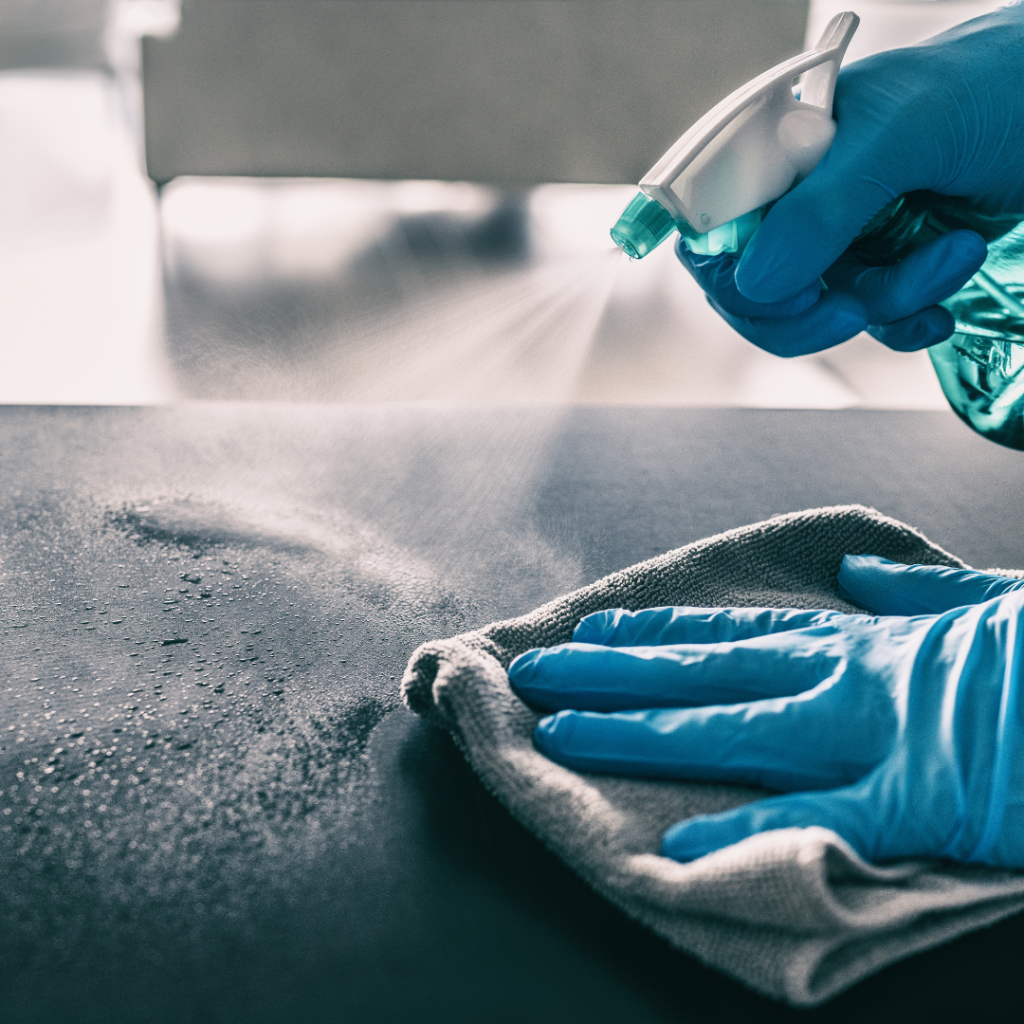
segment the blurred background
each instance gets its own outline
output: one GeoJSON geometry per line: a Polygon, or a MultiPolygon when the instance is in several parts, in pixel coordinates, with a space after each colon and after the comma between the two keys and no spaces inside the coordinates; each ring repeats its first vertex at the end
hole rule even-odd
{"type": "Polygon", "coordinates": [[[639,263],[611,254],[607,230],[634,193],[637,179],[692,122],[738,85],[812,43],[833,13],[852,7],[863,19],[848,59],[916,41],[1000,4],[982,0],[304,0],[0,0],[0,403],[141,404],[193,399],[529,402],[805,407],[944,408],[926,354],[892,354],[864,335],[831,352],[784,362],[749,346],[714,315],[666,245],[639,263]]]}

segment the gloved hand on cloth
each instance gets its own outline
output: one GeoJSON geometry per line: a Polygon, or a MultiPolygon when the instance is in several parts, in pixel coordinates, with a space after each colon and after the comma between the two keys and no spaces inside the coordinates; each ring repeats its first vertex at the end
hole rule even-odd
{"type": "Polygon", "coordinates": [[[711,780],[763,786],[783,793],[723,813],[699,816],[676,824],[663,837],[662,854],[686,862],[767,829],[819,825],[833,830],[869,861],[929,857],[1024,869],[1024,581],[950,568],[900,565],[875,556],[846,556],[839,574],[840,592],[869,613],[741,608],[724,609],[658,608],[635,612],[608,610],[582,618],[569,644],[526,652],[508,668],[512,688],[529,706],[550,714],[537,724],[534,743],[546,756],[571,768],[589,772],[681,780],[711,780]]]}
{"type": "Polygon", "coordinates": [[[994,231],[982,229],[990,242],[1024,217],[1024,6],[1012,6],[965,23],[918,46],[880,53],[846,66],[838,74],[834,103],[837,132],[832,146],[808,177],[775,204],[741,256],[694,256],[680,240],[676,253],[721,315],[745,338],[776,355],[795,356],[830,348],[866,329],[892,349],[908,351],[936,344],[953,333],[954,317],[937,303],[957,292],[980,268],[986,257],[986,236],[963,228],[934,239],[893,266],[871,267],[847,250],[871,219],[898,196],[921,190],[966,200],[970,208],[991,219],[994,231]]]}

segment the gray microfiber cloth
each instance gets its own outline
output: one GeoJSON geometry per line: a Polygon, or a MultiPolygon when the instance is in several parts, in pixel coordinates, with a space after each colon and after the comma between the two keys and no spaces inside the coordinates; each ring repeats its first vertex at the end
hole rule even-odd
{"type": "Polygon", "coordinates": [[[844,554],[875,554],[906,563],[966,566],[914,529],[862,506],[841,506],[788,514],[699,541],[613,574],[525,615],[449,639],[424,644],[413,654],[401,685],[408,707],[450,731],[484,784],[518,819],[601,894],[674,945],[765,994],[799,1006],[816,1006],[889,963],[1024,909],[1024,874],[941,862],[867,864],[836,834],[821,827],[769,831],[685,865],[658,855],[662,832],[675,822],[696,814],[721,811],[765,796],[765,791],[733,786],[633,780],[577,773],[550,762],[534,748],[531,736],[539,717],[510,690],[506,670],[513,659],[527,649],[567,642],[581,616],[606,608],[638,609],[660,605],[786,607],[858,611],[838,595],[836,575],[844,554]]]}

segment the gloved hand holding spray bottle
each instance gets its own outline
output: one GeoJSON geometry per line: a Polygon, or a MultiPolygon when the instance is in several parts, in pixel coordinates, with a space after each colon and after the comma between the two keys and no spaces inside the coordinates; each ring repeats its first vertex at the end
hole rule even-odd
{"type": "MultiPolygon", "coordinates": [[[[609,610],[583,618],[569,643],[524,653],[509,666],[509,683],[525,702],[543,713],[533,737],[542,753],[577,770],[670,779],[703,779],[762,785],[781,793],[722,813],[691,818],[667,829],[661,853],[685,862],[767,829],[815,825],[829,827],[869,860],[932,856],[1024,870],[1024,582],[970,571],[896,564],[870,555],[849,554],[838,573],[839,591],[866,613],[753,608],[609,610]]],[[[858,19],[847,12],[830,23],[817,47],[754,80],[710,111],[654,167],[611,234],[627,253],[639,259],[678,230],[677,253],[722,315],[752,342],[785,356],[834,346],[865,329],[894,349],[929,348],[942,385],[954,409],[977,431],[1001,443],[1024,449],[1024,15],[1016,5],[958,27],[924,44],[867,58],[836,74],[858,19]],[[790,87],[803,74],[800,100],[790,87]]]]}
{"type": "Polygon", "coordinates": [[[1024,94],[1024,9],[1013,7],[976,19],[915,47],[881,53],[838,71],[859,19],[851,12],[833,18],[815,48],[772,69],[732,94],[692,127],[640,182],[641,192],[611,231],[614,242],[639,259],[678,229],[678,254],[723,317],[752,342],[779,355],[799,355],[831,347],[866,329],[886,345],[904,351],[927,347],[945,394],[956,412],[980,434],[1007,446],[1024,449],[1024,94]],[[792,96],[793,81],[803,74],[800,100],[792,96]]]}

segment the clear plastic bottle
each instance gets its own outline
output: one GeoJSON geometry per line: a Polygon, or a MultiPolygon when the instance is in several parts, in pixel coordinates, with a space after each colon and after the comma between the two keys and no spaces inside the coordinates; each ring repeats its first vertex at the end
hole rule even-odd
{"type": "Polygon", "coordinates": [[[977,213],[964,201],[919,191],[901,197],[885,208],[867,227],[852,248],[865,262],[889,266],[934,237],[956,228],[968,228],[981,234],[988,243],[988,256],[981,270],[957,293],[942,303],[953,315],[957,324],[953,336],[928,350],[944,394],[955,412],[980,435],[1006,446],[1024,451],[1024,222],[1017,217],[995,217],[977,213]]]}

